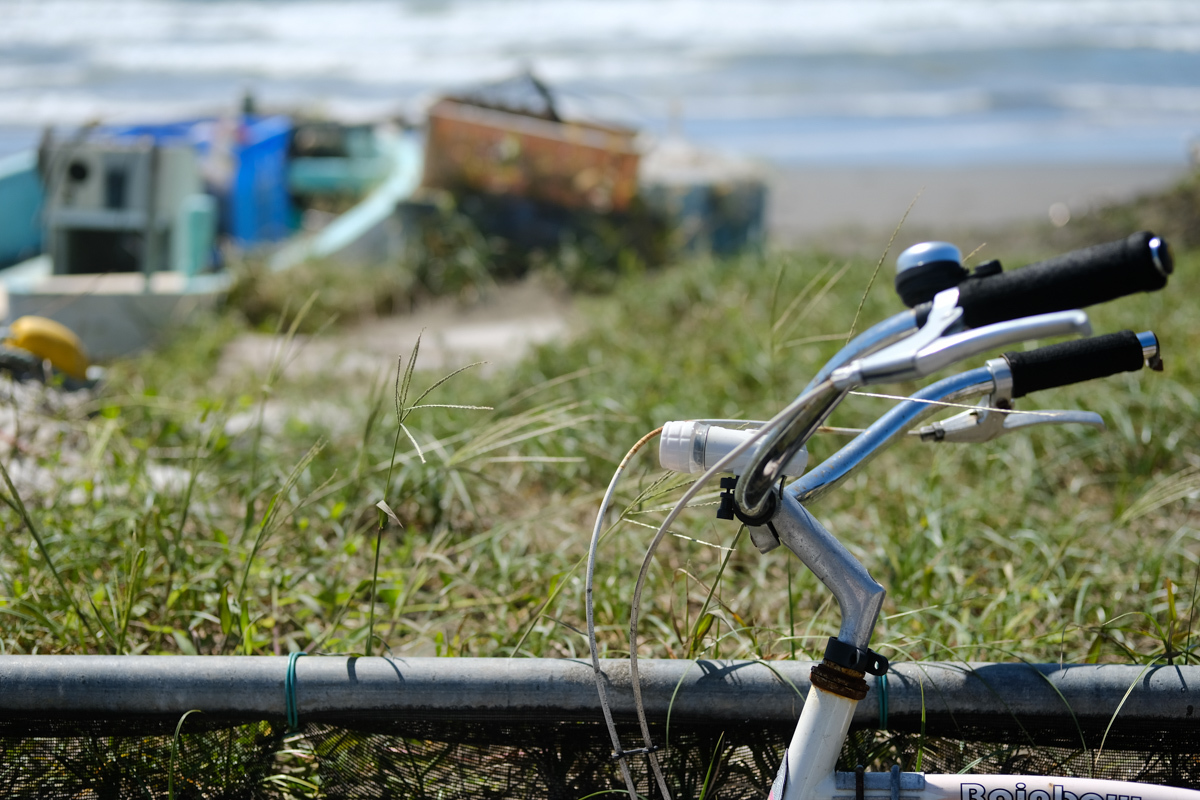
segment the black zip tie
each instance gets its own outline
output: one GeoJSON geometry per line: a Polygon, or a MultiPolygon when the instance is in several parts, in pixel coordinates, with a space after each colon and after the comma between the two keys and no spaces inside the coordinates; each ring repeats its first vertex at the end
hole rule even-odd
{"type": "Polygon", "coordinates": [[[887,658],[868,648],[857,648],[852,645],[842,642],[835,637],[829,637],[824,655],[824,659],[840,666],[877,676],[886,674],[890,666],[887,658]]]}
{"type": "Polygon", "coordinates": [[[661,745],[650,745],[652,746],[631,749],[614,752],[610,755],[611,760],[617,761],[633,755],[648,755],[661,749],[661,745]]]}
{"type": "Polygon", "coordinates": [[[764,508],[758,515],[752,516],[746,514],[738,505],[734,496],[734,492],[738,479],[737,477],[725,477],[720,480],[721,493],[719,506],[716,515],[720,519],[731,520],[736,519],[748,527],[766,527],[779,541],[779,535],[773,523],[773,519],[780,506],[779,494],[770,491],[767,496],[767,502],[764,508]]]}

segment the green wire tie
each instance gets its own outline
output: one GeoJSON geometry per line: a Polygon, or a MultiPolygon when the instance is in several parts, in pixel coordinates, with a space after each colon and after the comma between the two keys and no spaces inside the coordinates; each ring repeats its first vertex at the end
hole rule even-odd
{"type": "Polygon", "coordinates": [[[888,696],[888,682],[887,673],[877,676],[876,687],[878,692],[879,704],[879,729],[885,731],[888,729],[888,713],[889,709],[888,696]]]}
{"type": "Polygon", "coordinates": [[[307,655],[305,651],[290,652],[284,687],[286,714],[289,732],[295,732],[299,727],[299,713],[296,698],[296,662],[299,657],[307,655]]]}

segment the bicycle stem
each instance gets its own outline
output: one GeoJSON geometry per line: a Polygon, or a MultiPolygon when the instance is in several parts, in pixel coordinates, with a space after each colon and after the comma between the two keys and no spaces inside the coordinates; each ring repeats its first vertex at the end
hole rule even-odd
{"type": "Polygon", "coordinates": [[[790,494],[784,494],[770,524],[780,541],[804,563],[833,594],[843,615],[838,640],[866,651],[886,593],[884,587],[872,578],[865,567],[790,494]]]}
{"type": "MultiPolygon", "coordinates": [[[[820,793],[817,789],[832,778],[837,759],[859,701],[868,688],[861,680],[862,673],[838,668],[825,661],[812,670],[812,682],[794,733],[768,797],[772,800],[809,800],[820,793]],[[840,683],[846,681],[861,684],[861,689],[848,691],[824,684],[830,674],[840,683]]],[[[834,595],[842,615],[838,641],[866,654],[887,591],[871,577],[864,566],[791,495],[784,493],[769,525],[781,542],[796,554],[834,595]]]]}
{"type": "Polygon", "coordinates": [[[986,394],[995,388],[996,379],[991,368],[981,367],[937,382],[892,409],[840,451],[785,489],[776,512],[768,524],[771,533],[800,559],[834,595],[843,616],[837,639],[858,649],[867,650],[886,592],[883,586],[873,579],[865,567],[801,504],[833,489],[921,420],[940,410],[939,406],[921,400],[954,401],[986,394]]]}
{"type": "MultiPolygon", "coordinates": [[[[802,506],[801,502],[816,498],[840,484],[881,450],[940,407],[927,401],[953,401],[990,393],[1005,376],[997,375],[998,364],[972,370],[937,382],[889,411],[855,440],[782,492],[773,513],[756,526],[768,528],[776,539],[794,553],[834,595],[843,616],[838,640],[865,652],[886,591],[870,576],[865,567],[802,506]]],[[[745,481],[738,481],[736,501],[745,509],[744,492],[764,491],[758,508],[749,507],[749,516],[762,515],[777,471],[773,470],[796,440],[804,441],[846,394],[828,379],[809,393],[808,402],[797,408],[785,431],[756,460],[747,474],[761,476],[758,483],[747,487],[745,481]]],[[[1082,328],[1087,316],[1075,311],[1080,317],[1070,321],[1071,314],[1042,315],[1041,326],[1010,323],[1007,328],[1027,331],[1032,327],[1060,330],[1067,321],[1082,328]]],[[[999,337],[983,329],[976,334],[980,340],[991,341],[999,337]]],[[[769,538],[762,534],[752,537],[757,542],[769,538]]]]}

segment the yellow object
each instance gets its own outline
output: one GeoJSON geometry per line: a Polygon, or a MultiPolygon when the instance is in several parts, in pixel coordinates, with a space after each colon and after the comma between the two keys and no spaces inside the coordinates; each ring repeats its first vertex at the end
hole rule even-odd
{"type": "Polygon", "coordinates": [[[86,380],[89,363],[82,341],[69,328],[51,319],[37,316],[23,316],[11,323],[4,344],[25,350],[45,360],[49,360],[53,367],[71,377],[80,380],[86,380]]]}

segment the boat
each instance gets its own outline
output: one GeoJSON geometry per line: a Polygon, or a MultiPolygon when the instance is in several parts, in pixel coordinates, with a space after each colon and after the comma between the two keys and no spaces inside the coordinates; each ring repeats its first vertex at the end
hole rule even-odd
{"type": "Polygon", "coordinates": [[[415,189],[421,154],[413,135],[333,123],[297,121],[289,116],[241,116],[237,118],[202,118],[163,124],[83,129],[64,141],[44,140],[37,152],[20,153],[0,162],[0,205],[11,210],[0,221],[0,277],[7,320],[31,315],[51,318],[75,331],[94,360],[111,359],[147,348],[196,310],[213,307],[230,287],[231,275],[223,268],[226,251],[270,253],[271,268],[283,269],[314,257],[336,257],[391,214],[397,201],[415,189]],[[303,232],[301,200],[329,197],[361,199],[318,233],[303,232]]]}
{"type": "Polygon", "coordinates": [[[443,223],[445,207],[467,218],[487,242],[504,241],[491,267],[500,278],[521,274],[539,251],[552,252],[564,242],[602,241],[591,257],[612,266],[631,252],[647,264],[662,263],[671,252],[710,252],[723,257],[761,246],[766,192],[763,177],[752,164],[718,157],[672,137],[650,146],[637,130],[619,125],[563,117],[549,88],[529,72],[510,79],[445,95],[429,107],[424,134],[392,125],[350,125],[295,116],[245,113],[156,124],[86,127],[65,138],[44,137],[39,149],[0,161],[0,205],[9,210],[0,221],[0,278],[7,320],[29,315],[49,317],[77,332],[93,359],[106,360],[151,346],[189,314],[216,305],[232,283],[223,263],[230,252],[248,253],[276,272],[316,259],[388,263],[402,259],[410,242],[443,223]]]}

